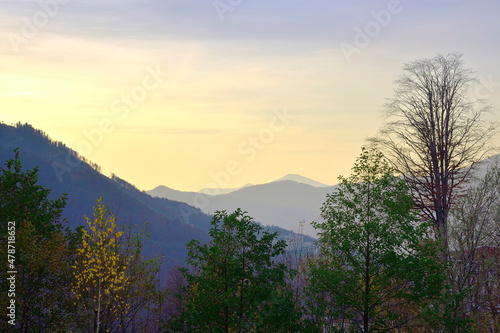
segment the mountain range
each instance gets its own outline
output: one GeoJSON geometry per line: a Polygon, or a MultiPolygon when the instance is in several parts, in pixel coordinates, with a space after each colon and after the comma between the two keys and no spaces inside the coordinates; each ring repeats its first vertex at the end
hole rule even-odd
{"type": "MultiPolygon", "coordinates": [[[[198,208],[208,214],[224,209],[231,210],[239,207],[251,213],[256,220],[265,225],[275,225],[296,232],[301,232],[312,237],[317,237],[316,230],[311,226],[312,221],[322,221],[320,214],[320,209],[328,194],[334,191],[337,185],[329,186],[299,175],[287,175],[281,178],[266,184],[256,185],[250,185],[224,193],[217,189],[210,192],[185,192],[174,190],[165,186],[159,186],[146,192],[155,197],[160,197],[183,202],[198,208]],[[216,195],[211,195],[206,193],[219,193],[216,195]]],[[[467,186],[472,186],[483,177],[489,165],[495,161],[500,161],[500,154],[491,157],[479,163],[476,167],[475,176],[467,186]]]]}
{"type": "MultiPolygon", "coordinates": [[[[288,174],[272,182],[277,182],[287,180],[289,180],[310,185],[314,187],[325,187],[329,186],[300,175],[294,174],[288,174]]],[[[250,183],[241,187],[235,188],[204,188],[197,192],[211,195],[217,195],[226,194],[248,187],[255,185],[250,183]]],[[[154,191],[154,189],[150,191],[154,191]]],[[[182,191],[177,191],[180,192],[182,191]]]]}
{"type": "Polygon", "coordinates": [[[18,124],[14,127],[0,124],[0,159],[2,168],[6,160],[14,158],[14,149],[19,148],[20,159],[24,169],[39,168],[39,185],[52,189],[51,198],[59,197],[64,193],[68,194],[67,206],[62,213],[70,228],[75,228],[79,225],[86,225],[84,216],[91,217],[98,198],[102,195],[102,202],[108,204],[112,213],[117,214],[117,223],[139,229],[147,222],[146,230],[151,235],[144,249],[145,256],[157,255],[164,256],[165,267],[182,263],[187,254],[184,244],[192,239],[208,240],[207,232],[211,217],[197,209],[183,203],[160,198],[154,198],[115,176],[109,178],[101,174],[99,166],[89,162],[60,142],[54,142],[44,133],[28,125],[18,124]]]}
{"type": "MultiPolygon", "coordinates": [[[[18,123],[15,127],[0,123],[0,169],[5,167],[4,162],[15,157],[14,149],[19,148],[20,159],[24,170],[38,168],[39,184],[52,190],[50,197],[55,199],[64,193],[68,194],[67,205],[62,215],[67,221],[68,226],[73,229],[80,225],[86,225],[85,216],[93,217],[93,208],[101,196],[102,202],[109,205],[111,212],[117,215],[117,224],[131,226],[133,230],[140,230],[146,222],[145,230],[151,235],[145,245],[143,253],[148,257],[156,255],[164,257],[164,270],[173,265],[183,265],[187,256],[186,243],[193,239],[209,241],[208,231],[212,217],[198,209],[178,200],[172,200],[156,197],[155,198],[115,175],[108,177],[100,173],[100,166],[90,162],[62,143],[53,141],[44,133],[26,124],[18,123]]],[[[270,231],[278,231],[283,239],[293,235],[289,231],[274,227],[270,231]]]]}
{"type": "Polygon", "coordinates": [[[200,209],[207,214],[212,214],[218,210],[232,210],[240,208],[251,213],[255,220],[265,225],[274,225],[285,229],[303,233],[315,237],[316,234],[310,223],[313,219],[319,221],[320,207],[325,200],[326,194],[332,192],[336,186],[329,186],[299,175],[290,174],[269,183],[257,185],[250,185],[224,193],[219,192],[215,189],[211,191],[190,192],[178,191],[162,185],[146,192],[152,196],[171,199],[189,204],[200,209]],[[216,195],[206,193],[221,193],[216,195]]]}
{"type": "MultiPolygon", "coordinates": [[[[234,211],[237,207],[243,209],[258,222],[269,227],[270,231],[279,231],[281,239],[293,236],[291,231],[303,233],[313,237],[306,237],[305,242],[312,242],[316,233],[310,222],[321,221],[320,208],[326,198],[326,194],[334,191],[337,185],[329,186],[299,175],[288,175],[266,184],[254,185],[248,184],[238,189],[205,189],[199,192],[184,192],[161,186],[149,191],[141,191],[131,184],[115,175],[108,177],[100,173],[100,166],[90,162],[62,143],[53,141],[44,133],[27,124],[12,126],[0,123],[0,168],[4,167],[4,161],[14,158],[14,149],[19,148],[21,160],[24,169],[31,169],[35,167],[39,168],[39,183],[43,186],[52,189],[51,198],[57,198],[64,193],[68,193],[68,202],[63,214],[72,229],[85,224],[85,215],[91,217],[98,198],[102,195],[102,201],[110,206],[111,211],[117,214],[117,223],[139,229],[147,222],[146,231],[151,235],[144,249],[145,256],[164,255],[164,268],[183,264],[187,254],[185,244],[194,238],[203,241],[209,240],[208,233],[212,214],[218,210],[234,211]],[[215,196],[207,193],[221,193],[215,196]]],[[[500,160],[500,153],[480,163],[477,174],[481,178],[489,164],[500,160]]]]}

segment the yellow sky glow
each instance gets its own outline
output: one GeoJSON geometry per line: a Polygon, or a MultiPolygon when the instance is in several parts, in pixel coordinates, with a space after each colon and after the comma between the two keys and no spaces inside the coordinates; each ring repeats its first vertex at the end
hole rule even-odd
{"type": "MultiPolygon", "coordinates": [[[[57,33],[50,29],[42,30],[16,53],[5,39],[0,52],[0,121],[7,123],[27,122],[44,131],[53,139],[61,141],[90,160],[100,165],[106,174],[114,173],[145,191],[162,184],[178,190],[198,190],[212,184],[224,187],[237,187],[250,183],[265,183],[289,173],[296,173],[327,184],[335,184],[340,173],[347,176],[367,137],[375,135],[382,124],[381,113],[383,102],[392,95],[393,82],[398,76],[404,63],[423,57],[431,57],[440,52],[464,52],[466,64],[483,77],[493,76],[495,82],[500,81],[500,70],[496,63],[498,48],[486,40],[481,42],[491,51],[478,50],[474,42],[451,37],[460,27],[446,31],[450,36],[430,40],[428,47],[422,48],[418,38],[425,38],[403,20],[405,12],[382,34],[348,63],[339,48],[340,41],[352,42],[353,23],[362,27],[369,16],[371,3],[357,10],[369,13],[356,19],[350,18],[346,28],[318,33],[326,36],[324,43],[314,41],[313,35],[295,39],[291,30],[288,41],[271,38],[260,40],[253,35],[264,32],[249,30],[247,40],[223,35],[217,38],[200,38],[171,35],[149,38],[142,35],[112,39],[90,34],[57,33]],[[229,182],[221,181],[224,172],[230,173],[229,182]],[[433,46],[438,39],[444,42],[437,48],[433,46]]],[[[208,15],[207,20],[221,31],[236,33],[230,29],[245,12],[240,8],[228,22],[218,22],[216,14],[208,15]]],[[[500,106],[500,90],[497,83],[486,96],[488,102],[496,107],[500,106]]],[[[20,15],[12,27],[0,25],[0,35],[5,36],[19,29],[20,15]]],[[[54,27],[61,23],[62,18],[54,17],[54,27]]],[[[414,7],[413,16],[423,15],[414,7]]],[[[410,8],[405,19],[411,22],[410,8]]],[[[498,112],[490,119],[499,121],[498,112]]]]}

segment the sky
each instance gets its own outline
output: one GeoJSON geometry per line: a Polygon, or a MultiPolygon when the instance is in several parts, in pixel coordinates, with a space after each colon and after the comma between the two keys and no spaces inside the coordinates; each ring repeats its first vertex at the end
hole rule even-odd
{"type": "Polygon", "coordinates": [[[161,185],[180,190],[197,190],[207,187],[237,187],[268,182],[290,173],[299,174],[330,185],[336,184],[338,175],[348,175],[367,138],[375,136],[383,123],[382,111],[385,101],[393,96],[394,82],[401,75],[404,64],[439,54],[461,53],[466,67],[472,68],[480,81],[473,93],[498,109],[488,120],[500,121],[500,44],[499,1],[356,0],[352,1],[302,0],[0,0],[0,121],[7,124],[27,122],[101,166],[105,174],[113,173],[145,191],[161,185]]]}

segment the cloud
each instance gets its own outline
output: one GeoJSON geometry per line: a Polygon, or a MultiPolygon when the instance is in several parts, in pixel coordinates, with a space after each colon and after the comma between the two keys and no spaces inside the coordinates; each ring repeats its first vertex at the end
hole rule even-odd
{"type": "MultiPolygon", "coordinates": [[[[337,21],[341,21],[342,7],[332,1],[318,1],[314,3],[305,2],[244,0],[230,11],[226,12],[224,21],[221,21],[212,1],[140,0],[130,1],[83,1],[71,0],[62,4],[47,29],[55,33],[108,39],[147,38],[160,38],[164,37],[212,40],[276,40],[286,41],[325,39],[330,38],[337,21]]],[[[37,1],[29,1],[9,0],[4,3],[5,17],[10,17],[11,28],[19,27],[22,17],[28,18],[41,9],[37,1]]]]}

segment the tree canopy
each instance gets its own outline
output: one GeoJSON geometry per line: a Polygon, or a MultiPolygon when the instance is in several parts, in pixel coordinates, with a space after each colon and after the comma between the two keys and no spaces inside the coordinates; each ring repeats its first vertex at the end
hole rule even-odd
{"type": "Polygon", "coordinates": [[[339,177],[340,183],[336,191],[328,195],[321,210],[324,221],[313,225],[318,229],[321,254],[318,259],[312,262],[309,292],[311,300],[309,305],[313,320],[330,329],[365,332],[387,331],[413,325],[420,308],[439,295],[443,284],[442,267],[437,259],[436,249],[426,235],[430,225],[418,222],[409,189],[404,180],[394,176],[389,164],[377,149],[364,149],[357,161],[349,178],[339,177]]]}
{"type": "Polygon", "coordinates": [[[186,288],[187,296],[184,303],[184,311],[170,326],[175,332],[248,332],[252,331],[265,332],[286,332],[291,330],[296,321],[290,292],[286,290],[285,279],[290,272],[283,264],[276,261],[277,256],[281,255],[287,246],[284,240],[277,240],[277,234],[266,231],[239,209],[230,215],[224,211],[215,213],[210,231],[211,240],[210,244],[202,244],[196,239],[187,244],[189,251],[188,268],[183,271],[188,283],[186,288]]]}

